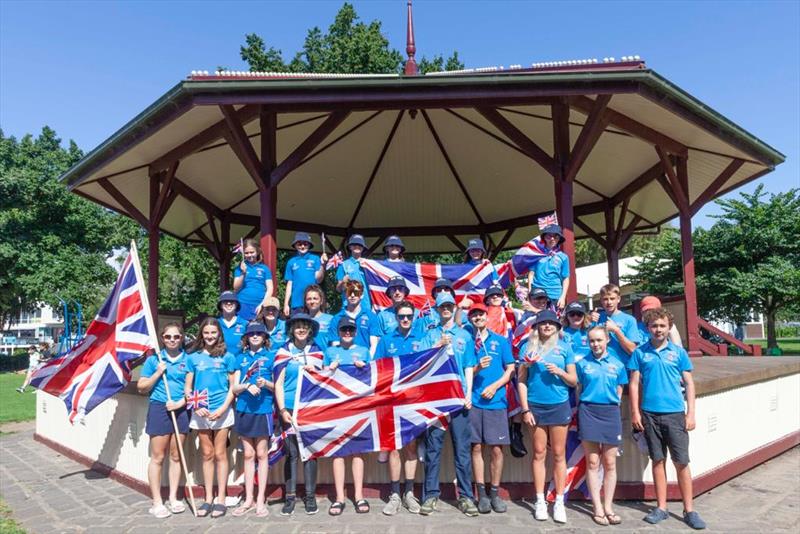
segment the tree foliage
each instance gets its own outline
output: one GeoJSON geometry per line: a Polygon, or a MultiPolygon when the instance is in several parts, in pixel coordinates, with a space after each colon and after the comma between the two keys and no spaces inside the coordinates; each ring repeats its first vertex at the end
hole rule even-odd
{"type": "MultiPolygon", "coordinates": [[[[751,194],[743,193],[738,197],[716,201],[723,211],[709,230],[697,229],[693,235],[699,313],[713,319],[739,323],[750,319],[754,313],[762,313],[767,317],[768,347],[777,347],[775,328],[777,314],[800,314],[800,190],[794,189],[767,197],[762,185],[751,194]]],[[[677,236],[673,235],[665,239],[653,250],[645,255],[638,272],[630,280],[649,292],[660,294],[683,294],[680,242],[677,236]]]]}

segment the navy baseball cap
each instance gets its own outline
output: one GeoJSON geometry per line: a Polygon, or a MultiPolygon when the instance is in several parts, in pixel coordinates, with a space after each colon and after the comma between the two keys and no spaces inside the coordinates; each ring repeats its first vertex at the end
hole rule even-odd
{"type": "Polygon", "coordinates": [[[564,311],[565,314],[574,313],[579,313],[584,315],[586,314],[586,310],[583,304],[577,301],[573,301],[567,305],[564,311]]]}
{"type": "Polygon", "coordinates": [[[337,329],[350,328],[357,329],[357,325],[356,320],[346,315],[341,317],[337,325],[337,329]]]}
{"type": "Polygon", "coordinates": [[[530,293],[528,298],[531,300],[538,298],[548,298],[548,296],[545,290],[540,288],[533,288],[530,293]]]}
{"type": "Polygon", "coordinates": [[[484,302],[487,301],[490,296],[496,295],[501,296],[505,296],[505,294],[501,287],[497,285],[492,285],[485,291],[484,296],[484,302]]]}

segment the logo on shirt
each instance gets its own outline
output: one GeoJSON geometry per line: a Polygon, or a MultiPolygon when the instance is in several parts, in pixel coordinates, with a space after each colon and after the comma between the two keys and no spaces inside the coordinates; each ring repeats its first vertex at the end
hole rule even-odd
{"type": "Polygon", "coordinates": [[[494,340],[493,340],[489,342],[489,344],[490,350],[494,352],[496,351],[498,346],[498,342],[494,340]]]}
{"type": "Polygon", "coordinates": [[[306,260],[306,268],[308,269],[312,269],[314,265],[314,264],[313,260],[309,259],[310,260],[306,260]]]}
{"type": "Polygon", "coordinates": [[[665,353],[665,357],[670,363],[675,362],[677,358],[677,354],[673,351],[669,351],[665,353]]]}

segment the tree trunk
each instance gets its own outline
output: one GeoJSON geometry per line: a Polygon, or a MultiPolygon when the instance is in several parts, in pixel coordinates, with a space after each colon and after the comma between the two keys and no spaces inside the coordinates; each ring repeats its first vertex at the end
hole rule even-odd
{"type": "Polygon", "coordinates": [[[778,347],[777,341],[776,328],[776,310],[771,309],[768,310],[766,315],[767,319],[767,350],[778,347]]]}

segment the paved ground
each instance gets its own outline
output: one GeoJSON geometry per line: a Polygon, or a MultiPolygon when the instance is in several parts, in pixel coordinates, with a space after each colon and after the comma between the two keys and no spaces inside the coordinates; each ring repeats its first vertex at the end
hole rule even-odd
{"type": "MultiPolygon", "coordinates": [[[[533,521],[530,502],[511,503],[508,513],[469,518],[462,515],[451,505],[444,505],[439,513],[427,518],[404,513],[392,519],[380,514],[381,501],[372,501],[372,513],[365,516],[356,515],[350,502],[343,517],[333,518],[327,515],[327,502],[320,501],[321,511],[318,516],[304,516],[301,504],[294,518],[279,517],[280,503],[271,504],[271,517],[257,520],[252,514],[244,518],[194,519],[189,512],[162,520],[156,520],[146,513],[150,502],[140,494],[78,464],[33,441],[31,428],[0,436],[0,496],[13,511],[13,517],[30,533],[78,532],[119,534],[123,533],[220,532],[341,533],[436,534],[457,533],[502,534],[529,533],[533,531],[571,533],[661,531],[688,531],[676,515],[657,527],[647,525],[641,519],[652,503],[620,502],[616,510],[625,520],[619,527],[598,527],[593,524],[584,503],[569,504],[567,526],[533,521]]],[[[710,526],[708,532],[767,532],[771,534],[800,531],[800,448],[796,448],[698,498],[697,507],[710,526]]],[[[671,512],[680,513],[680,503],[671,503],[671,512]]]]}

